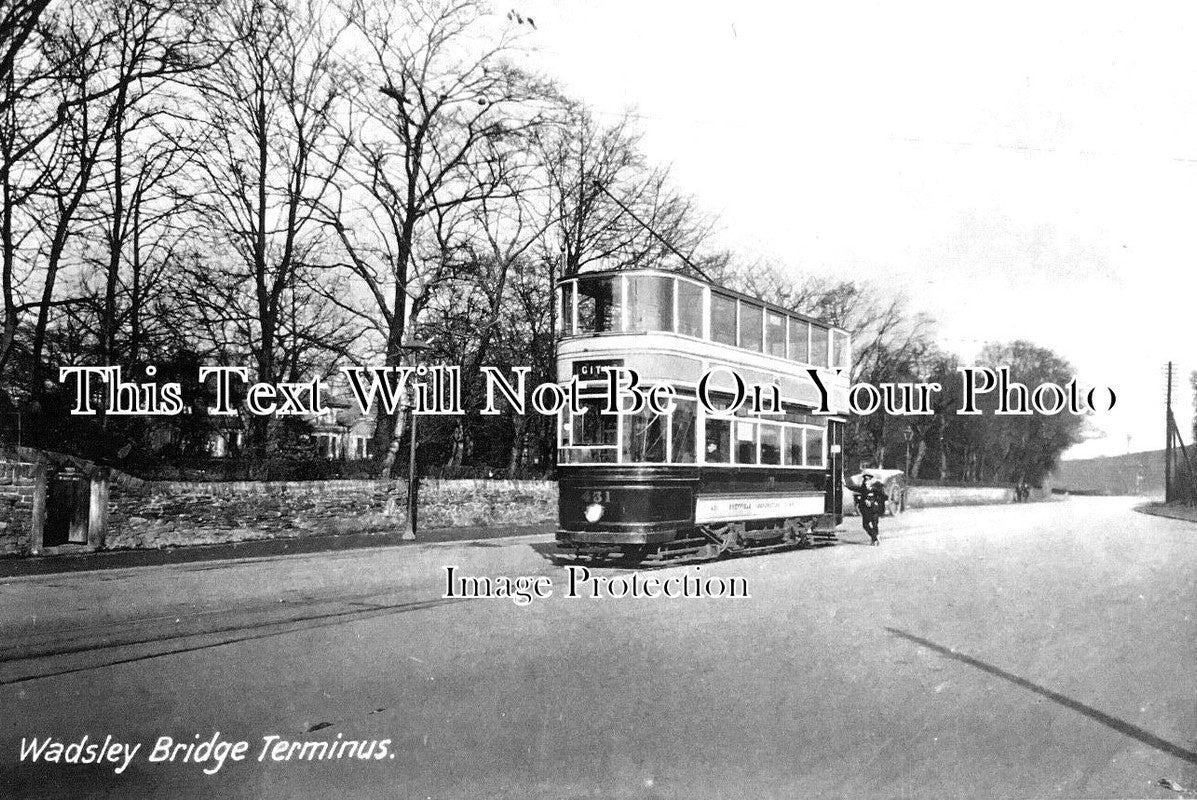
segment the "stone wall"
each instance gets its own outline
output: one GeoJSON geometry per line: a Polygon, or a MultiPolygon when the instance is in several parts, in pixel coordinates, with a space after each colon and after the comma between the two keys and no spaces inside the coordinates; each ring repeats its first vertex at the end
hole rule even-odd
{"type": "Polygon", "coordinates": [[[939,506],[954,506],[1011,503],[1014,499],[1013,488],[997,487],[955,487],[913,486],[908,489],[907,500],[907,509],[914,509],[939,506]]]}
{"type": "MultiPolygon", "coordinates": [[[[936,507],[1001,504],[1014,502],[1014,488],[996,487],[962,487],[922,486],[908,486],[906,500],[906,510],[936,507]]],[[[845,490],[843,504],[845,516],[854,516],[858,514],[852,494],[845,490]]],[[[1039,501],[1049,498],[1050,494],[1049,490],[1031,488],[1030,500],[1039,501]]]]}
{"type": "MultiPolygon", "coordinates": [[[[347,480],[288,482],[147,482],[113,471],[106,478],[107,524],[97,523],[104,539],[92,545],[106,549],[153,548],[346,533],[394,534],[403,530],[406,522],[406,485],[405,481],[347,480]]],[[[465,480],[425,480],[420,486],[419,528],[518,526],[555,522],[557,512],[557,483],[549,481],[465,480]]],[[[34,522],[42,513],[46,464],[21,452],[0,461],[0,556],[28,554],[38,546],[34,522]]],[[[1013,502],[1012,489],[915,486],[909,489],[907,508],[1013,502]]],[[[852,514],[850,501],[844,510],[852,514]]]]}
{"type": "MultiPolygon", "coordinates": [[[[299,482],[145,482],[114,474],[110,488],[107,548],[147,548],[356,532],[398,533],[406,523],[406,485],[405,481],[347,480],[299,482]]],[[[551,481],[465,480],[425,480],[420,491],[419,526],[424,529],[484,526],[516,526],[555,522],[557,511],[557,484],[551,481]]],[[[941,506],[1006,503],[1014,501],[1012,489],[916,486],[909,489],[907,509],[941,506]]],[[[853,513],[849,502],[845,512],[853,513]]]]}
{"type": "MultiPolygon", "coordinates": [[[[1014,492],[1012,487],[955,487],[911,486],[907,496],[907,508],[912,509],[941,506],[957,506],[1014,503],[1014,492]]],[[[1029,498],[1033,501],[1042,501],[1050,496],[1050,490],[1039,488],[1031,488],[1029,498]]]]}
{"type": "MultiPolygon", "coordinates": [[[[349,480],[298,482],[148,482],[114,474],[109,490],[108,549],[147,548],[345,533],[397,533],[406,523],[406,485],[405,481],[349,480]]],[[[546,481],[424,480],[419,497],[419,524],[421,528],[535,524],[556,519],[556,485],[546,481]]]]}
{"type": "Polygon", "coordinates": [[[31,551],[34,545],[33,541],[35,502],[38,486],[44,475],[44,465],[12,460],[0,460],[0,556],[25,554],[31,551]]]}
{"type": "Polygon", "coordinates": [[[557,485],[555,481],[539,480],[448,480],[426,481],[422,483],[420,493],[419,524],[423,527],[465,527],[483,525],[528,525],[555,522],[557,518],[557,485]]]}
{"type": "Polygon", "coordinates": [[[109,488],[109,511],[106,549],[149,548],[195,544],[212,544],[256,539],[301,536],[323,533],[390,531],[396,528],[393,498],[402,506],[401,488],[392,482],[374,481],[266,482],[145,482],[114,475],[109,488]]]}

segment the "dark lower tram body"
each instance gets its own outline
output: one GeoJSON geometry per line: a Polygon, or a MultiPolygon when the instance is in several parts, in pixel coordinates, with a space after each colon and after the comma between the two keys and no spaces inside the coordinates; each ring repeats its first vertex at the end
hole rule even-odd
{"type": "Polygon", "coordinates": [[[577,559],[651,561],[698,560],[835,542],[835,527],[843,520],[839,458],[826,468],[814,469],[688,465],[571,466],[559,469],[559,528],[556,539],[560,554],[577,559]]]}

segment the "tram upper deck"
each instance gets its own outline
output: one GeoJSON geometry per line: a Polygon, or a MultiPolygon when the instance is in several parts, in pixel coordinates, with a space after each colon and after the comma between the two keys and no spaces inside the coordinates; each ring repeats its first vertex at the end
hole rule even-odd
{"type": "Polygon", "coordinates": [[[644,384],[669,383],[682,389],[695,387],[703,375],[711,372],[710,387],[717,392],[734,391],[733,371],[749,386],[777,384],[786,403],[812,410],[820,405],[821,395],[808,370],[816,369],[830,397],[833,415],[846,414],[850,341],[845,330],[688,276],[653,270],[627,271],[585,273],[558,281],[558,381],[564,383],[577,376],[581,382],[605,380],[604,368],[617,367],[635,371],[644,384]]]}

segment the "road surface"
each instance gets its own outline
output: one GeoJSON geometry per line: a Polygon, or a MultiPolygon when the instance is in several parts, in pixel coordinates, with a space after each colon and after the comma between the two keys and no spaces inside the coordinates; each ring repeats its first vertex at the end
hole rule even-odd
{"type": "MultiPolygon", "coordinates": [[[[850,518],[839,546],[639,572],[640,577],[743,577],[751,598],[565,598],[566,571],[546,560],[547,537],[537,537],[0,579],[0,794],[7,797],[398,798],[1192,797],[1197,795],[1197,582],[1197,525],[1134,513],[1130,499],[1074,499],[1055,503],[917,511],[882,523],[883,546],[872,548],[850,518]],[[546,576],[554,595],[520,606],[508,599],[444,599],[446,564],[472,576],[546,576]],[[92,764],[28,762],[33,738],[65,745],[140,744],[128,762],[92,764]],[[177,744],[208,742],[246,742],[242,760],[160,761],[148,758],[164,736],[177,744]]],[[[606,577],[629,577],[628,570],[596,570],[606,577]]]]}

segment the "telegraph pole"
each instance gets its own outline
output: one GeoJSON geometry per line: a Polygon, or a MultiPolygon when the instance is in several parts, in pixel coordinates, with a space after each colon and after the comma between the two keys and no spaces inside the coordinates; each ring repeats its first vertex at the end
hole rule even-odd
{"type": "Polygon", "coordinates": [[[1171,502],[1172,498],[1172,402],[1173,365],[1170,360],[1167,364],[1166,393],[1166,412],[1165,416],[1166,432],[1166,442],[1164,455],[1165,461],[1165,503],[1171,502]]]}

